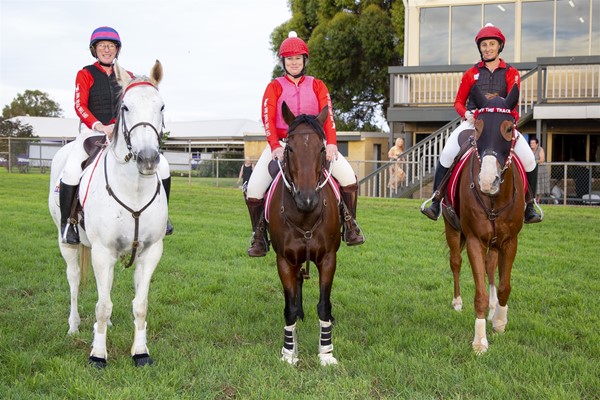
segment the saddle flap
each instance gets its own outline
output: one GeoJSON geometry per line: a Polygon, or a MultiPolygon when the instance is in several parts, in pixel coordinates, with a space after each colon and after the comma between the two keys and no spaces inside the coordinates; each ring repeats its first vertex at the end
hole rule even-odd
{"type": "Polygon", "coordinates": [[[93,161],[100,151],[106,142],[106,135],[94,135],[96,136],[91,136],[85,139],[83,143],[83,147],[85,151],[89,156],[82,164],[82,169],[84,169],[93,161]]]}

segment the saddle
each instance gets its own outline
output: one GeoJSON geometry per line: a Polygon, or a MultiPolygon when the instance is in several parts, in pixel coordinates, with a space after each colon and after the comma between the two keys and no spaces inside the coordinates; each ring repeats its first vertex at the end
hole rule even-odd
{"type": "MultiPolygon", "coordinates": [[[[457,193],[458,179],[462,171],[475,148],[473,145],[473,136],[474,130],[469,129],[459,133],[459,144],[461,148],[452,165],[449,169],[440,186],[443,191],[440,191],[442,197],[442,212],[444,216],[454,229],[461,231],[460,216],[454,209],[458,208],[457,193]]],[[[515,154],[512,159],[524,183],[525,190],[527,190],[527,181],[525,169],[520,159],[515,154]]]]}
{"type": "MultiPolygon", "coordinates": [[[[88,157],[81,164],[83,170],[92,164],[92,163],[106,144],[106,136],[102,134],[100,135],[90,136],[84,140],[83,147],[88,157]]],[[[75,198],[71,209],[70,218],[71,221],[79,221],[81,228],[85,230],[83,212],[82,206],[79,197],[79,192],[78,189],[75,193],[75,198]],[[81,218],[78,217],[81,213],[81,218]]]]}
{"type": "MultiPolygon", "coordinates": [[[[270,186],[266,193],[265,200],[265,209],[264,216],[267,223],[268,223],[270,218],[269,211],[270,207],[269,206],[274,195],[275,189],[279,180],[282,178],[282,174],[277,165],[276,166],[277,161],[271,161],[269,165],[269,172],[273,178],[273,181],[270,186]]],[[[329,184],[333,190],[337,200],[338,204],[342,203],[341,198],[339,183],[331,176],[328,180],[329,184]]],[[[327,173],[324,169],[323,174],[327,173]]]]}

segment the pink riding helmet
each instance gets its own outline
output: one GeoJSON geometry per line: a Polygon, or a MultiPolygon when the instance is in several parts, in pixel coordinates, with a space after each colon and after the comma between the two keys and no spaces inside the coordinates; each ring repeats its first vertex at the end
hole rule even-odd
{"type": "Polygon", "coordinates": [[[119,35],[117,31],[110,27],[106,26],[102,26],[95,29],[92,33],[90,40],[89,48],[91,53],[94,58],[97,58],[95,47],[95,44],[100,41],[107,40],[112,42],[116,44],[118,49],[117,56],[120,51],[122,43],[119,35]]]}

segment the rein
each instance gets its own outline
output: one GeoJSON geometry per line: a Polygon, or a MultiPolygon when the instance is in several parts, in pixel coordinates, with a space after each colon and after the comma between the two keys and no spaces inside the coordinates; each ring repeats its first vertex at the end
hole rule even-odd
{"type": "Polygon", "coordinates": [[[323,218],[325,210],[327,206],[327,201],[323,199],[322,204],[321,210],[318,218],[313,225],[309,230],[305,230],[301,228],[290,219],[287,216],[284,205],[285,191],[282,185],[282,196],[280,212],[284,223],[291,227],[301,234],[305,242],[306,254],[305,269],[300,271],[304,278],[309,279],[310,251],[310,241],[313,237],[313,234],[317,227],[323,222],[323,218]]]}
{"type": "MultiPolygon", "coordinates": [[[[125,162],[129,162],[133,158],[135,161],[137,158],[137,152],[132,152],[131,137],[131,132],[136,128],[141,126],[144,127],[151,127],[155,134],[156,134],[159,145],[159,149],[162,144],[162,139],[164,127],[164,117],[163,119],[160,133],[155,126],[150,123],[146,122],[140,122],[135,124],[130,128],[128,128],[125,121],[124,115],[126,108],[121,106],[120,120],[122,120],[123,132],[125,142],[127,146],[128,152],[124,159],[125,162]]],[[[154,88],[158,91],[158,89],[155,85],[148,81],[141,81],[132,83],[124,90],[123,97],[127,91],[134,87],[139,86],[150,86],[154,88]]]]}
{"type": "MultiPolygon", "coordinates": [[[[290,194],[293,200],[297,191],[293,181],[292,177],[287,178],[282,164],[278,163],[282,178],[283,178],[281,207],[280,212],[284,223],[298,232],[303,238],[305,242],[306,255],[305,268],[299,272],[305,279],[309,279],[310,253],[310,242],[313,237],[314,232],[323,221],[324,213],[327,206],[327,201],[321,198],[321,190],[328,182],[331,178],[331,172],[334,162],[330,162],[329,169],[324,171],[321,167],[319,177],[315,190],[322,201],[321,211],[318,218],[309,230],[303,229],[286,216],[284,204],[285,193],[284,186],[290,194]]],[[[304,130],[289,132],[288,136],[297,135],[301,135],[316,134],[320,136],[318,132],[310,130],[304,130]]],[[[289,146],[286,146],[284,153],[284,158],[286,165],[289,158],[289,146]]],[[[321,164],[323,166],[325,154],[323,154],[321,164]]]]}

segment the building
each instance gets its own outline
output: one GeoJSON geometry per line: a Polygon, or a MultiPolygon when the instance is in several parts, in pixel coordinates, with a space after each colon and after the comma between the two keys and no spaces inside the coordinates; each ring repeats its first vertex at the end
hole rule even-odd
{"type": "Polygon", "coordinates": [[[411,154],[406,156],[424,180],[430,176],[446,138],[459,121],[453,107],[454,100],[463,72],[480,59],[474,39],[477,33],[487,22],[501,28],[508,41],[500,56],[521,72],[521,86],[519,130],[526,135],[537,136],[546,153],[547,160],[556,162],[569,161],[600,162],[600,0],[453,0],[405,0],[405,46],[403,66],[390,66],[390,106],[386,112],[391,131],[391,138],[404,137],[411,154]]]}
{"type": "Polygon", "coordinates": [[[479,60],[473,37],[484,24],[490,22],[501,28],[508,40],[501,56],[522,71],[522,86],[521,107],[527,110],[521,116],[529,121],[519,128],[523,133],[539,135],[550,161],[599,161],[600,113],[600,0],[557,0],[475,1],[405,0],[405,48],[404,67],[390,67],[390,75],[393,83],[391,105],[388,111],[388,121],[394,134],[405,134],[408,143],[416,143],[457,117],[452,107],[462,72],[479,60]],[[545,74],[545,93],[537,99],[538,71],[545,74]],[[530,110],[526,109],[525,101],[532,105],[530,110]]]}

